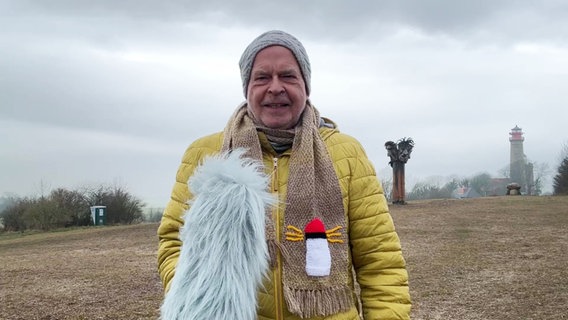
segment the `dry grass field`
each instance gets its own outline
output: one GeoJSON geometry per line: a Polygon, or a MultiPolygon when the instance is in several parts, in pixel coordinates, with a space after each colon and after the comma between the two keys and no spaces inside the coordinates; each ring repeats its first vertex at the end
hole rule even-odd
{"type": "Polygon", "coordinates": [[[405,206],[392,206],[391,211],[400,236],[407,261],[410,277],[411,292],[414,304],[413,319],[489,319],[502,320],[551,319],[568,319],[568,197],[527,197],[512,196],[463,200],[434,200],[411,203],[405,206]]]}
{"type": "MultiPolygon", "coordinates": [[[[401,240],[408,265],[413,303],[413,319],[493,319],[497,320],[538,319],[568,319],[568,197],[496,197],[467,200],[433,200],[412,202],[403,206],[390,206],[401,240]]],[[[140,225],[88,228],[36,234],[0,234],[0,319],[156,319],[162,296],[161,285],[156,271],[157,223],[140,225]]]]}

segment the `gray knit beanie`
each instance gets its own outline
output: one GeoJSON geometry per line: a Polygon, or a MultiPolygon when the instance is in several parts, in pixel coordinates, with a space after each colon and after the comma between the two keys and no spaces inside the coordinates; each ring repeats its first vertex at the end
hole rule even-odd
{"type": "Polygon", "coordinates": [[[259,51],[270,46],[278,45],[288,48],[294,55],[300,68],[305,83],[307,96],[310,92],[311,68],[308,56],[305,49],[300,41],[293,36],[285,32],[277,30],[272,30],[262,34],[252,41],[247,47],[240,58],[239,65],[240,69],[244,94],[245,98],[247,95],[247,91],[254,60],[259,51]]]}

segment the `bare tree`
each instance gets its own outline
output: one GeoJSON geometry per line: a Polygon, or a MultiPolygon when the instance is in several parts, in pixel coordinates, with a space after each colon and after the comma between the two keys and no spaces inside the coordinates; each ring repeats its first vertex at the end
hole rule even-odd
{"type": "Polygon", "coordinates": [[[145,213],[144,216],[144,221],[149,222],[158,222],[161,220],[164,210],[164,208],[148,208],[145,213]]]}
{"type": "Polygon", "coordinates": [[[499,170],[498,173],[504,178],[510,178],[510,165],[508,164],[499,170]]]}
{"type": "Polygon", "coordinates": [[[543,191],[543,187],[546,182],[547,182],[549,177],[551,176],[552,172],[548,163],[543,163],[533,162],[534,178],[534,195],[541,195],[543,191]]]}
{"type": "Polygon", "coordinates": [[[471,188],[476,191],[479,195],[486,196],[491,187],[491,176],[487,173],[481,173],[476,175],[475,175],[471,178],[470,183],[471,188]]]}
{"type": "Polygon", "coordinates": [[[102,205],[106,206],[106,221],[110,224],[119,224],[124,223],[129,224],[141,221],[143,218],[143,209],[145,205],[141,200],[131,194],[123,187],[116,184],[113,187],[103,186],[91,189],[87,191],[87,198],[90,205],[102,205]]]}
{"type": "Polygon", "coordinates": [[[566,156],[559,167],[558,168],[558,172],[557,174],[554,178],[553,189],[554,187],[554,195],[568,195],[568,156],[566,156]]]}
{"type": "Polygon", "coordinates": [[[33,198],[23,198],[3,199],[2,203],[6,203],[0,211],[0,227],[5,230],[12,231],[24,231],[29,229],[38,230],[47,230],[72,226],[91,225],[90,205],[105,205],[107,209],[107,221],[111,224],[129,224],[142,221],[144,203],[121,187],[112,188],[100,186],[96,188],[83,188],[83,191],[70,191],[63,188],[58,188],[52,191],[47,196],[43,190],[40,196],[33,198]]]}
{"type": "Polygon", "coordinates": [[[564,160],[564,159],[568,158],[568,140],[567,140],[562,143],[561,150],[559,154],[558,161],[557,161],[560,166],[564,160]]]}
{"type": "Polygon", "coordinates": [[[383,178],[381,179],[381,183],[383,190],[383,192],[387,200],[387,201],[391,201],[392,193],[393,182],[392,181],[392,177],[387,177],[389,178],[383,178]]]}

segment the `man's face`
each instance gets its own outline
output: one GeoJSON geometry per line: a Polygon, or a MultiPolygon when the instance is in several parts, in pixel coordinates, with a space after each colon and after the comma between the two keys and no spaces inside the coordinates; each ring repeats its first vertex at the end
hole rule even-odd
{"type": "Polygon", "coordinates": [[[254,61],[248,86],[247,95],[248,107],[258,122],[267,127],[275,129],[290,129],[296,125],[306,105],[307,97],[305,83],[299,66],[292,52],[287,48],[280,46],[270,46],[258,52],[254,61]]]}

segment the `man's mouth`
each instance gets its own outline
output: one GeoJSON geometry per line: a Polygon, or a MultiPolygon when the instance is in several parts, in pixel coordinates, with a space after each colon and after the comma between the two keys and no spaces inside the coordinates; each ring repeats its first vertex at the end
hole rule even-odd
{"type": "Polygon", "coordinates": [[[278,108],[287,107],[290,105],[287,103],[267,103],[263,104],[264,107],[273,108],[278,108]]]}

